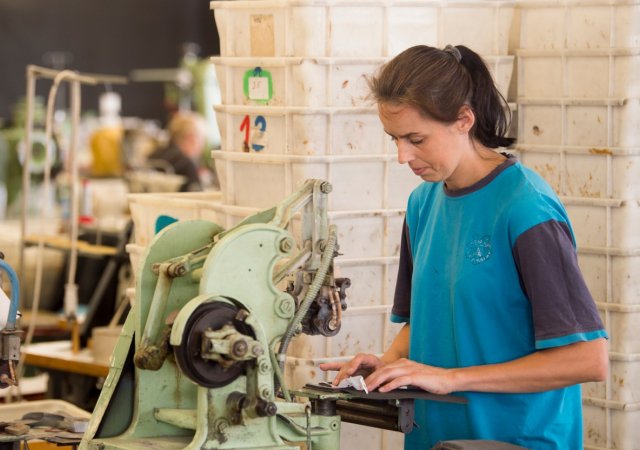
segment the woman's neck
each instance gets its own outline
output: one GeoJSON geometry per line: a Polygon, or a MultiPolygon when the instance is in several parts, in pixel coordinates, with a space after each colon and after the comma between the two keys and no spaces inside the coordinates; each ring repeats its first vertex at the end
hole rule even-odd
{"type": "Polygon", "coordinates": [[[492,149],[486,147],[476,141],[471,141],[469,149],[465,153],[458,166],[449,178],[445,181],[445,185],[448,189],[453,191],[469,187],[473,185],[487,176],[507,158],[504,155],[492,149]]]}

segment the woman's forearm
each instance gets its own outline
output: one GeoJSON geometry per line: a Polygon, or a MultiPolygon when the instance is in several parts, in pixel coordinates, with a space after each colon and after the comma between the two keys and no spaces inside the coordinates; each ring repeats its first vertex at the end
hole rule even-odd
{"type": "Polygon", "coordinates": [[[401,358],[407,358],[409,353],[409,346],[410,328],[408,323],[403,326],[403,327],[396,336],[388,350],[379,358],[385,363],[389,363],[401,358]]]}
{"type": "Polygon", "coordinates": [[[451,391],[506,392],[535,392],[556,389],[575,384],[593,381],[602,381],[606,378],[608,370],[608,357],[605,339],[597,339],[593,341],[575,343],[570,345],[538,351],[530,355],[505,363],[454,369],[450,370],[451,391]]]}

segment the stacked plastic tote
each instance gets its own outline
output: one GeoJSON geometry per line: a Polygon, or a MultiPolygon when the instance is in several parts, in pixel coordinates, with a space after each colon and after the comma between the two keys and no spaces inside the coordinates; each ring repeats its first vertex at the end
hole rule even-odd
{"type": "Polygon", "coordinates": [[[589,384],[583,389],[585,420],[585,449],[640,449],[640,266],[640,72],[640,2],[594,0],[585,2],[521,2],[521,37],[518,55],[518,148],[522,161],[542,174],[563,197],[573,224],[578,246],[579,261],[609,334],[610,376],[606,383],[589,384]]]}
{"type": "MultiPolygon", "coordinates": [[[[213,59],[221,89],[222,105],[215,108],[222,139],[222,151],[212,152],[222,189],[222,203],[226,213],[226,226],[234,225],[245,215],[278,202],[308,178],[327,179],[334,187],[329,199],[329,219],[338,226],[341,255],[335,262],[340,275],[353,279],[341,333],[333,338],[301,336],[290,348],[286,374],[293,386],[324,378],[316,362],[349,357],[359,352],[382,353],[399,328],[388,321],[395,285],[401,231],[408,194],[420,182],[407,167],[397,164],[395,147],[379,123],[376,106],[369,100],[366,80],[384,61],[412,45],[424,44],[442,47],[447,44],[466,44],[487,57],[488,64],[506,96],[514,57],[507,56],[507,43],[514,9],[511,3],[488,1],[461,2],[308,0],[216,1],[211,2],[220,36],[221,56],[213,59]]],[[[346,426],[342,438],[355,441],[344,448],[400,448],[402,444],[389,445],[391,437],[370,430],[365,433],[346,426]]]]}

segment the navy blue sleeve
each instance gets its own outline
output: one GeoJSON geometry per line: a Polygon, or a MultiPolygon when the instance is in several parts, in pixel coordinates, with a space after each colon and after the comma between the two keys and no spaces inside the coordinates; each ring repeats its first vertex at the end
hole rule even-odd
{"type": "Polygon", "coordinates": [[[538,349],[555,347],[581,341],[586,341],[606,336],[600,316],[579,268],[571,231],[566,223],[552,220],[541,223],[522,233],[517,239],[513,248],[513,253],[523,289],[531,303],[536,345],[538,349]]]}
{"type": "Polygon", "coordinates": [[[411,283],[413,268],[413,263],[410,242],[409,230],[405,218],[401,239],[399,263],[398,273],[392,310],[392,314],[391,321],[400,323],[409,321],[411,300],[411,283]]]}

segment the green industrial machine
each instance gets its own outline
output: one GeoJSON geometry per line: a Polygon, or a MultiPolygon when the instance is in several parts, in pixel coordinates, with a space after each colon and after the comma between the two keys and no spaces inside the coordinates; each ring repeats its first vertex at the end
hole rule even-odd
{"type": "Polygon", "coordinates": [[[339,449],[340,417],[335,411],[312,411],[311,404],[293,396],[286,385],[283,372],[285,354],[290,341],[300,332],[333,336],[339,331],[349,280],[333,278],[333,259],[337,252],[336,229],[328,224],[326,206],[330,183],[309,179],[300,189],[275,207],[249,217],[228,231],[213,222],[199,220],[176,222],[161,231],[146,250],[137,280],[135,304],[125,323],[112,358],[111,367],[80,449],[297,449],[303,444],[316,450],[339,449]],[[295,213],[301,218],[297,241],[288,230],[295,213]]]}

